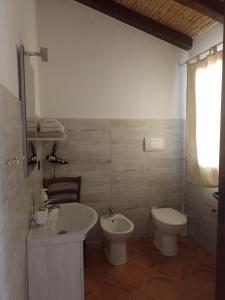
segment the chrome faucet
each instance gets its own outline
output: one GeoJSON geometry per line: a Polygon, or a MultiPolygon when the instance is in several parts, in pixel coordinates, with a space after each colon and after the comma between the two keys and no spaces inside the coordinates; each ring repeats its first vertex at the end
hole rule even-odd
{"type": "Polygon", "coordinates": [[[112,217],[117,213],[118,213],[118,208],[109,207],[109,216],[112,217]]]}
{"type": "Polygon", "coordinates": [[[46,201],[45,201],[43,205],[42,204],[41,208],[45,208],[46,210],[46,207],[49,211],[56,208],[60,208],[60,205],[54,203],[54,201],[48,200],[46,201]]]}

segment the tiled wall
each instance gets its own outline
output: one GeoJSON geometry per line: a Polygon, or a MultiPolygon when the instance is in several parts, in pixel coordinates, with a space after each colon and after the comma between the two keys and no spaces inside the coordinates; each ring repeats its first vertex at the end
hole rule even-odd
{"type": "Polygon", "coordinates": [[[216,252],[217,232],[217,213],[213,212],[212,213],[212,209],[217,209],[217,200],[213,196],[213,194],[217,189],[201,187],[189,182],[185,182],[185,210],[189,217],[189,235],[193,238],[205,248],[213,254],[217,253],[216,252]]]}
{"type": "MultiPolygon", "coordinates": [[[[0,300],[27,300],[27,283],[26,250],[26,237],[28,232],[29,222],[29,218],[33,199],[37,197],[40,185],[39,174],[36,169],[28,179],[24,179],[23,172],[23,164],[22,163],[17,167],[14,163],[10,167],[0,166],[0,300]]],[[[0,84],[0,160],[5,160],[15,155],[22,155],[21,111],[20,101],[4,88],[0,84]]]]}
{"type": "MultiPolygon", "coordinates": [[[[184,190],[184,129],[185,125],[184,120],[155,119],[149,120],[135,120],[67,119],[62,121],[66,129],[66,141],[59,141],[59,156],[69,161],[68,165],[56,167],[56,176],[82,176],[82,192],[81,201],[95,208],[100,215],[107,212],[110,206],[117,207],[135,223],[135,235],[148,234],[152,229],[149,210],[153,205],[160,206],[170,205],[181,210],[184,190]],[[165,139],[165,150],[158,152],[143,152],[143,141],[144,137],[161,137],[165,139]]],[[[53,177],[53,166],[48,163],[43,158],[44,177],[53,177]]],[[[99,239],[101,235],[98,225],[88,238],[93,239],[99,239]]],[[[52,142],[46,142],[43,146],[44,157],[49,153],[52,146],[52,142]]]]}

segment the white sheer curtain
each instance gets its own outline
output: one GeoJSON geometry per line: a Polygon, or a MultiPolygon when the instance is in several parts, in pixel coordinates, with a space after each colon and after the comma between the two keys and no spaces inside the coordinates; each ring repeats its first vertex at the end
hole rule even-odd
{"type": "Polygon", "coordinates": [[[221,97],[222,79],[222,52],[218,52],[213,54],[202,60],[194,64],[188,65],[187,96],[187,134],[186,157],[186,162],[187,178],[188,180],[201,185],[214,187],[218,185],[219,152],[220,122],[221,97]]]}

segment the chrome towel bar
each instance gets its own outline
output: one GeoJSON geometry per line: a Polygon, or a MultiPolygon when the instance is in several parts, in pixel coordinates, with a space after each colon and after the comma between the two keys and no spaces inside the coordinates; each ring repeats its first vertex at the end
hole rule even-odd
{"type": "Polygon", "coordinates": [[[0,166],[7,166],[7,167],[11,166],[13,162],[15,162],[17,167],[23,159],[24,161],[24,156],[21,156],[15,155],[10,158],[9,159],[0,161],[0,166]]]}

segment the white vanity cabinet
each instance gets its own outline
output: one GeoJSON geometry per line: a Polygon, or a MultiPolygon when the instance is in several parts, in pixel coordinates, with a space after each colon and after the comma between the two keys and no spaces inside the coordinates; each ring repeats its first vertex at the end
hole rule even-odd
{"type": "Polygon", "coordinates": [[[56,235],[51,236],[51,234],[45,232],[43,237],[43,229],[31,229],[27,241],[28,265],[29,296],[29,300],[84,300],[84,285],[83,262],[83,244],[84,236],[81,234],[68,234],[56,235]]]}
{"type": "Polygon", "coordinates": [[[28,269],[29,291],[29,300],[84,300],[84,282],[83,259],[83,243],[89,230],[97,223],[98,216],[95,210],[88,206],[78,203],[70,203],[61,205],[57,208],[50,210],[47,222],[45,226],[31,226],[27,240],[28,269]]]}

